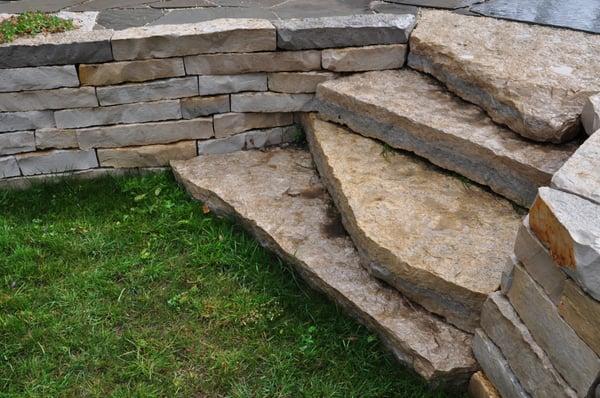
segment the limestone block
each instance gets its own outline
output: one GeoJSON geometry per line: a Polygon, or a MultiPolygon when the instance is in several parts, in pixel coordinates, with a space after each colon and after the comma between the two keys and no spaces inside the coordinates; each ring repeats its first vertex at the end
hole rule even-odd
{"type": "Polygon", "coordinates": [[[56,126],[59,128],[75,128],[102,125],[118,124],[137,123],[175,119],[181,119],[181,111],[179,101],[173,100],[164,101],[119,105],[107,107],[87,108],[63,110],[55,112],[56,126]]]}
{"type": "Polygon", "coordinates": [[[600,355],[600,302],[595,300],[586,294],[574,283],[569,279],[566,284],[558,306],[560,315],[564,318],[580,337],[593,349],[596,354],[600,355]]]}
{"type": "Polygon", "coordinates": [[[135,61],[116,62],[101,64],[83,64],[79,66],[79,76],[82,85],[102,86],[109,85],[118,84],[126,82],[140,82],[158,79],[185,76],[185,71],[182,58],[170,58],[168,59],[159,59],[135,61]]]}
{"type": "Polygon", "coordinates": [[[558,310],[542,289],[531,277],[521,265],[516,265],[514,269],[513,282],[507,296],[521,319],[530,332],[533,338],[548,356],[551,362],[564,379],[577,393],[580,398],[590,396],[600,375],[600,360],[591,348],[582,340],[559,314],[558,310]]]}
{"type": "Polygon", "coordinates": [[[549,188],[544,187],[539,189],[537,197],[530,211],[529,218],[530,227],[537,237],[549,250],[554,260],[567,274],[573,278],[595,299],[600,300],[600,205],[571,194],[549,188]]]}
{"type": "Polygon", "coordinates": [[[581,117],[582,122],[585,130],[588,135],[591,135],[600,129],[600,93],[594,95],[587,98],[584,105],[581,117]]]}
{"type": "Polygon", "coordinates": [[[229,112],[230,110],[230,100],[228,95],[218,95],[220,96],[198,97],[193,97],[182,99],[181,102],[182,115],[184,119],[188,119],[215,114],[229,112]]]}
{"type": "Polygon", "coordinates": [[[0,132],[6,132],[24,130],[28,130],[40,128],[48,128],[55,127],[55,119],[52,111],[27,111],[25,112],[6,112],[4,113],[0,112],[0,132]]]}
{"type": "Polygon", "coordinates": [[[254,19],[230,18],[232,19],[219,19],[190,24],[168,25],[160,25],[130,28],[115,33],[111,40],[114,58],[118,60],[146,59],[151,58],[165,58],[175,56],[209,53],[221,53],[271,51],[276,49],[276,36],[274,27],[268,20],[254,19]]]}
{"type": "Polygon", "coordinates": [[[77,137],[80,147],[84,149],[95,148],[112,148],[116,147],[157,144],[165,144],[179,141],[212,138],[213,134],[212,120],[209,118],[201,118],[197,119],[173,121],[154,123],[130,124],[102,127],[82,129],[76,130],[77,137]]]}
{"type": "Polygon", "coordinates": [[[192,56],[184,57],[185,67],[188,74],[209,75],[228,75],[261,72],[306,71],[317,70],[321,69],[321,51],[294,51],[290,52],[274,52],[252,53],[230,54],[215,54],[192,56]]]}
{"type": "Polygon", "coordinates": [[[81,88],[62,88],[50,90],[28,91],[5,93],[0,93],[0,111],[23,111],[46,110],[92,107],[99,106],[94,87],[83,87],[81,88]]]}
{"type": "Polygon", "coordinates": [[[244,131],[256,129],[261,129],[288,125],[293,123],[293,114],[289,113],[227,113],[214,116],[214,121],[215,137],[220,138],[236,134],[244,131]]]}
{"type": "Polygon", "coordinates": [[[35,144],[38,149],[61,149],[78,148],[79,146],[77,139],[76,131],[67,129],[40,129],[35,132],[35,144]]]}
{"type": "Polygon", "coordinates": [[[310,112],[315,110],[315,105],[314,95],[310,94],[291,94],[266,92],[264,93],[243,93],[231,95],[231,108],[232,112],[264,112],[268,113],[279,112],[310,112]]]}
{"type": "Polygon", "coordinates": [[[470,398],[501,398],[498,392],[494,386],[485,375],[482,371],[477,371],[479,372],[474,373],[470,380],[469,384],[468,391],[470,398]]]}
{"type": "Polygon", "coordinates": [[[199,76],[199,94],[203,95],[226,94],[247,91],[267,91],[267,77],[265,73],[247,73],[249,74],[233,75],[211,75],[199,76]]]}
{"type": "Polygon", "coordinates": [[[323,68],[329,70],[337,72],[355,72],[394,69],[399,69],[404,65],[406,58],[407,46],[403,44],[397,45],[385,45],[362,47],[324,50],[322,54],[322,62],[323,68]]]}
{"type": "Polygon", "coordinates": [[[0,157],[0,179],[19,176],[21,175],[21,172],[14,156],[6,156],[4,157],[0,157]]]}
{"type": "Polygon", "coordinates": [[[0,69],[0,92],[6,92],[30,90],[41,90],[65,87],[75,87],[79,86],[79,81],[76,69],[74,65],[65,65],[63,66],[47,66],[28,68],[22,68],[0,69]]]}
{"type": "Polygon", "coordinates": [[[270,91],[285,93],[316,93],[317,85],[325,81],[335,79],[338,75],[331,72],[317,71],[315,72],[291,72],[269,73],[268,78],[268,85],[270,91]]]}
{"type": "Polygon", "coordinates": [[[246,149],[254,149],[261,148],[274,145],[280,145],[283,141],[284,131],[294,126],[288,126],[286,127],[277,127],[269,129],[255,130],[249,131],[244,134],[246,141],[246,149]]]}
{"type": "Polygon", "coordinates": [[[406,43],[416,21],[414,15],[407,14],[403,15],[391,14],[361,14],[357,15],[279,20],[274,23],[277,29],[277,44],[278,48],[289,50],[316,49],[338,47],[365,46],[380,44],[387,44],[406,43]]]}
{"type": "Polygon", "coordinates": [[[124,168],[168,166],[171,160],[183,160],[195,157],[197,153],[196,146],[196,141],[183,141],[173,144],[167,144],[107,149],[98,149],[98,159],[102,167],[124,168]]]}
{"type": "Polygon", "coordinates": [[[100,87],[96,89],[99,102],[101,106],[105,106],[131,103],[183,98],[198,95],[198,82],[196,77],[186,77],[182,78],[174,78],[146,83],[136,84],[128,84],[116,86],[100,87]]]}
{"type": "Polygon", "coordinates": [[[98,163],[94,150],[87,151],[81,150],[50,150],[48,151],[42,151],[20,154],[15,156],[23,175],[27,176],[32,175],[64,172],[69,171],[88,169],[98,167],[98,163]]]}
{"type": "Polygon", "coordinates": [[[0,134],[0,155],[6,155],[18,153],[25,152],[35,151],[35,140],[33,131],[24,131],[22,132],[16,132],[6,133],[0,134]]]}
{"type": "Polygon", "coordinates": [[[221,154],[229,153],[243,150],[245,147],[246,139],[243,134],[239,134],[229,137],[216,139],[204,141],[198,141],[198,155],[221,154]]]}

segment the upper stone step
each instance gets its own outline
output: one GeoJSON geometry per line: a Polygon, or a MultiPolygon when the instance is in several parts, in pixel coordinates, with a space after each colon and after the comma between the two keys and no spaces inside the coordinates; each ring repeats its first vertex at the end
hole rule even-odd
{"type": "Polygon", "coordinates": [[[458,98],[431,77],[409,69],[364,73],[322,83],[317,89],[318,109],[322,117],[347,125],[355,132],[381,140],[393,147],[408,150],[428,159],[434,164],[459,173],[481,184],[489,186],[498,193],[524,206],[529,206],[535,198],[538,187],[549,185],[553,175],[578,147],[575,143],[564,144],[560,146],[532,142],[495,123],[478,107],[458,98]]]}
{"type": "Polygon", "coordinates": [[[473,332],[478,325],[482,305],[488,295],[498,289],[503,269],[512,251],[520,219],[510,202],[471,183],[452,175],[412,155],[388,149],[378,141],[363,137],[335,124],[322,121],[311,115],[303,119],[310,148],[319,171],[342,216],[342,220],[358,249],[364,264],[375,276],[386,281],[411,299],[462,329],[473,332]]]}
{"type": "Polygon", "coordinates": [[[579,117],[588,96],[600,91],[600,40],[598,35],[486,18],[465,16],[441,11],[423,12],[410,38],[409,66],[433,75],[461,97],[484,108],[494,121],[506,125],[523,136],[538,141],[559,143],[572,139],[580,130],[579,117]]]}
{"type": "Polygon", "coordinates": [[[253,151],[239,152],[223,155],[206,155],[187,161],[172,162],[172,167],[177,178],[195,198],[205,202],[216,213],[235,216],[266,247],[294,266],[301,276],[314,287],[321,290],[364,324],[376,332],[399,360],[431,382],[464,383],[477,367],[470,349],[471,337],[408,301],[393,289],[385,286],[369,275],[359,264],[359,256],[336,215],[333,205],[314,168],[310,154],[306,151],[291,149],[276,149],[266,152],[253,151]]]}

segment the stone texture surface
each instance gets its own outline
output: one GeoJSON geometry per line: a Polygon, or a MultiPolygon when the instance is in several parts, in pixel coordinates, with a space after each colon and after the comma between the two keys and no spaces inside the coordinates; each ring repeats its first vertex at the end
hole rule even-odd
{"type": "Polygon", "coordinates": [[[0,157],[0,178],[7,178],[19,176],[21,175],[21,172],[14,156],[7,156],[3,157],[0,157]]]}
{"type": "Polygon", "coordinates": [[[99,106],[94,87],[83,87],[81,88],[62,88],[50,90],[14,92],[8,93],[0,93],[0,111],[17,112],[23,111],[46,110],[90,107],[99,106]]]}
{"type": "Polygon", "coordinates": [[[198,97],[193,97],[182,99],[181,104],[182,115],[184,119],[190,119],[208,115],[224,113],[230,111],[230,100],[228,95],[218,95],[220,96],[198,97]]]}
{"type": "Polygon", "coordinates": [[[33,37],[26,37],[17,39],[10,43],[0,44],[0,68],[17,68],[31,66],[58,65],[67,65],[85,63],[107,62],[113,60],[110,44],[110,39],[114,32],[110,30],[98,30],[85,32],[80,30],[48,35],[40,35],[33,37]]]}
{"type": "Polygon", "coordinates": [[[21,132],[17,132],[7,133],[0,134],[0,155],[6,155],[24,152],[35,151],[35,140],[33,131],[25,131],[21,132]]]}
{"type": "Polygon", "coordinates": [[[354,131],[383,141],[393,147],[411,151],[446,169],[455,171],[479,183],[490,186],[493,190],[525,206],[529,206],[535,198],[537,187],[549,185],[552,176],[576,149],[576,145],[554,145],[533,143],[494,123],[477,107],[461,100],[431,78],[409,69],[396,71],[369,72],[322,83],[317,90],[318,108],[321,115],[327,118],[347,125],[354,131]]]}
{"type": "Polygon", "coordinates": [[[174,77],[185,76],[185,71],[182,58],[172,58],[170,59],[161,59],[134,61],[116,62],[101,64],[84,64],[79,66],[79,76],[82,85],[87,85],[100,86],[124,83],[125,82],[141,82],[151,80],[174,77]]]}
{"type": "Polygon", "coordinates": [[[226,94],[247,91],[267,91],[267,77],[265,73],[249,73],[251,74],[231,75],[211,75],[199,76],[199,94],[203,95],[226,94]]]}
{"type": "Polygon", "coordinates": [[[270,151],[241,151],[230,154],[201,156],[187,162],[171,162],[176,177],[195,198],[203,201],[218,214],[234,215],[266,247],[272,250],[285,261],[295,266],[298,272],[313,286],[322,291],[378,334],[399,359],[428,380],[436,382],[465,383],[476,367],[470,351],[470,336],[446,324],[420,308],[408,302],[394,290],[382,285],[368,275],[359,263],[359,258],[350,240],[334,215],[331,202],[313,167],[310,153],[292,149],[275,149],[270,151]]]}
{"type": "Polygon", "coordinates": [[[245,145],[246,149],[258,149],[270,146],[282,144],[283,138],[284,128],[280,127],[275,128],[258,130],[254,130],[244,133],[245,139],[245,145]]]}
{"type": "Polygon", "coordinates": [[[214,128],[216,137],[221,138],[249,130],[289,125],[293,123],[293,113],[226,113],[214,116],[214,128]]]}
{"type": "Polygon", "coordinates": [[[52,111],[29,111],[25,112],[0,112],[0,132],[6,132],[24,130],[29,130],[39,128],[48,128],[55,127],[55,123],[54,116],[52,111]]]}
{"type": "Polygon", "coordinates": [[[600,302],[595,300],[580,290],[581,289],[569,279],[566,284],[560,300],[559,309],[560,314],[596,354],[600,355],[600,302]]]}
{"type": "Polygon", "coordinates": [[[469,383],[468,390],[469,397],[474,398],[501,398],[498,392],[494,386],[485,375],[482,371],[477,371],[471,378],[469,383]]]}
{"type": "Polygon", "coordinates": [[[474,185],[465,186],[463,181],[410,154],[388,150],[379,142],[356,134],[338,125],[321,121],[312,115],[303,119],[308,141],[317,167],[342,216],[342,221],[356,245],[365,264],[372,274],[384,280],[430,311],[441,315],[460,328],[471,332],[478,326],[481,306],[489,294],[498,289],[506,259],[510,254],[519,223],[519,217],[509,202],[474,185]]]}
{"type": "Polygon", "coordinates": [[[359,15],[332,17],[310,18],[281,20],[273,22],[277,29],[277,46],[282,49],[291,50],[313,49],[343,47],[362,46],[386,44],[406,43],[416,21],[415,16],[408,14],[404,15],[384,14],[364,14],[359,15]]]}
{"type": "Polygon", "coordinates": [[[582,122],[585,130],[588,135],[591,135],[600,129],[600,94],[596,94],[587,98],[584,105],[581,117],[582,122]]]}
{"type": "Polygon", "coordinates": [[[600,205],[594,203],[573,195],[549,188],[539,188],[538,196],[530,210],[529,221],[531,229],[549,250],[556,263],[568,274],[573,278],[591,295],[596,299],[600,301],[600,205]]]}
{"type": "Polygon", "coordinates": [[[40,129],[35,132],[35,144],[38,149],[59,149],[78,148],[79,146],[77,139],[77,135],[75,130],[63,129],[40,129]]]}
{"type": "Polygon", "coordinates": [[[484,304],[481,316],[481,327],[486,334],[500,350],[506,359],[521,385],[532,397],[544,398],[549,397],[569,397],[576,398],[577,394],[569,387],[554,367],[545,353],[535,341],[505,296],[499,292],[491,294],[484,304]]]}
{"type": "Polygon", "coordinates": [[[196,141],[184,141],[172,144],[167,144],[120,148],[106,149],[98,149],[98,159],[102,167],[124,168],[141,167],[151,167],[168,166],[170,161],[175,160],[183,160],[195,157],[197,153],[196,145],[196,141]]]}
{"type": "Polygon", "coordinates": [[[198,95],[198,81],[196,77],[187,77],[183,78],[175,78],[145,83],[103,87],[97,87],[97,95],[101,106],[116,105],[121,104],[171,99],[189,97],[198,95]]]}
{"type": "Polygon", "coordinates": [[[588,138],[554,175],[552,179],[552,186],[568,192],[573,193],[600,204],[600,134],[595,134],[588,138]]]}
{"type": "Polygon", "coordinates": [[[306,71],[317,70],[321,69],[321,53],[318,51],[292,51],[288,52],[279,52],[228,54],[215,54],[192,56],[184,57],[185,67],[188,74],[209,75],[227,75],[260,72],[306,71]]]}
{"type": "Polygon", "coordinates": [[[407,46],[402,44],[398,45],[383,45],[363,47],[336,49],[328,49],[323,51],[322,56],[322,68],[337,72],[355,72],[394,69],[399,69],[404,65],[406,58],[407,46]]]}
{"type": "Polygon", "coordinates": [[[38,90],[51,89],[65,87],[77,87],[79,83],[77,72],[74,65],[66,65],[64,66],[51,66],[32,68],[24,68],[0,69],[0,92],[5,92],[31,90],[38,90]]]}
{"type": "Polygon", "coordinates": [[[204,141],[198,141],[198,155],[217,154],[224,154],[244,150],[246,141],[244,134],[239,134],[229,137],[223,138],[204,141]]]}
{"type": "Polygon", "coordinates": [[[310,112],[315,110],[315,96],[312,94],[293,94],[281,93],[266,92],[262,93],[240,93],[231,95],[231,108],[232,112],[263,112],[267,113],[280,112],[310,112]]]}
{"type": "Polygon", "coordinates": [[[529,398],[529,396],[520,384],[518,380],[512,371],[508,363],[497,346],[489,339],[481,329],[477,329],[473,341],[473,352],[481,367],[485,373],[497,389],[502,397],[519,398],[529,398]]]}
{"type": "Polygon", "coordinates": [[[27,176],[30,175],[45,174],[88,169],[98,167],[98,162],[94,151],[74,150],[51,150],[47,151],[32,152],[24,154],[19,154],[15,156],[23,175],[27,176]]]}
{"type": "Polygon", "coordinates": [[[507,125],[514,131],[528,138],[539,141],[564,142],[574,137],[580,130],[579,117],[586,98],[600,90],[600,64],[594,61],[600,58],[600,43],[595,35],[516,23],[486,18],[463,16],[441,11],[429,11],[423,13],[410,39],[409,66],[431,74],[447,85],[451,90],[467,100],[481,106],[496,122],[507,125]]]}
{"type": "Polygon", "coordinates": [[[522,222],[517,235],[514,251],[517,260],[520,261],[527,271],[542,287],[553,303],[557,305],[564,288],[567,277],[560,269],[554,261],[547,248],[541,243],[530,229],[528,216],[522,222]]]}
{"type": "Polygon", "coordinates": [[[179,141],[211,138],[213,135],[212,119],[208,118],[201,118],[197,119],[172,121],[155,123],[132,124],[82,129],[76,130],[77,140],[81,148],[85,149],[94,148],[110,148],[139,145],[164,144],[179,141]]]}
{"type": "Polygon", "coordinates": [[[559,314],[555,306],[545,294],[542,289],[520,265],[515,265],[513,282],[507,296],[511,303],[535,340],[548,356],[556,369],[571,387],[577,391],[578,396],[585,397],[592,394],[593,389],[600,374],[600,359],[577,335],[573,330],[559,314]]]}
{"type": "Polygon", "coordinates": [[[74,128],[104,125],[148,122],[153,121],[160,121],[181,118],[181,111],[179,101],[173,100],[152,102],[120,105],[106,107],[73,109],[63,110],[55,112],[56,126],[60,128],[74,128]]]}
{"type": "Polygon", "coordinates": [[[269,73],[268,78],[268,89],[271,91],[285,93],[316,93],[317,85],[325,81],[335,79],[338,75],[331,72],[315,71],[313,72],[291,72],[269,73]]]}
{"type": "Polygon", "coordinates": [[[276,36],[274,27],[268,20],[254,19],[235,19],[229,18],[192,24],[148,26],[128,29],[116,32],[111,40],[114,59],[119,60],[143,59],[152,58],[163,58],[193,54],[270,51],[276,50],[276,36]]]}

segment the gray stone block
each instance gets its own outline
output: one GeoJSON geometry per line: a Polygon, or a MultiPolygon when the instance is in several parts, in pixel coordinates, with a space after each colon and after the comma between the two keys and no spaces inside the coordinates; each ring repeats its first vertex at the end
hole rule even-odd
{"type": "Polygon", "coordinates": [[[293,114],[289,113],[226,113],[214,116],[214,121],[215,137],[220,138],[229,136],[253,129],[261,129],[288,125],[293,123],[293,114]]]}
{"type": "Polygon", "coordinates": [[[416,21],[415,15],[407,14],[403,15],[385,14],[363,14],[361,15],[281,20],[274,22],[277,29],[277,44],[278,48],[289,50],[314,49],[340,47],[363,46],[382,44],[406,43],[416,21]]]}
{"type": "Polygon", "coordinates": [[[224,138],[208,140],[206,141],[198,141],[197,147],[198,151],[198,155],[221,154],[229,153],[242,150],[244,149],[246,140],[245,136],[241,134],[236,135],[224,138]]]}
{"type": "Polygon", "coordinates": [[[230,111],[230,100],[228,95],[218,95],[220,96],[198,97],[194,97],[182,99],[181,102],[182,115],[184,119],[189,119],[216,114],[224,113],[230,111]]]}
{"type": "Polygon", "coordinates": [[[51,150],[49,151],[41,151],[24,154],[20,154],[15,156],[23,175],[31,175],[57,173],[69,171],[89,169],[98,167],[98,162],[96,156],[95,151],[73,150],[51,150]]]}
{"type": "Polygon", "coordinates": [[[324,50],[322,54],[322,68],[337,72],[355,72],[394,69],[400,69],[404,64],[406,59],[407,45],[403,44],[396,45],[385,45],[362,47],[324,50]]]}
{"type": "Polygon", "coordinates": [[[273,52],[253,53],[231,54],[213,54],[184,57],[186,71],[188,74],[207,75],[227,75],[262,72],[304,71],[321,70],[321,51],[291,51],[289,52],[273,52]]]}
{"type": "Polygon", "coordinates": [[[6,132],[24,130],[30,130],[40,128],[50,128],[55,127],[55,123],[54,116],[52,111],[29,111],[25,112],[6,112],[4,113],[0,112],[0,132],[6,132]]]}
{"type": "Polygon", "coordinates": [[[0,179],[13,177],[20,176],[21,172],[14,156],[7,156],[5,157],[0,157],[0,179]]]}
{"type": "Polygon", "coordinates": [[[312,72],[291,72],[269,73],[268,78],[268,85],[270,91],[285,93],[315,93],[318,85],[319,84],[325,81],[335,79],[338,75],[332,72],[318,71],[312,72]]]}
{"type": "Polygon", "coordinates": [[[234,112],[264,112],[268,113],[277,112],[310,112],[316,110],[315,96],[311,94],[291,94],[266,92],[264,93],[253,93],[231,94],[231,110],[234,112]]]}
{"type": "Polygon", "coordinates": [[[229,75],[209,75],[199,76],[199,95],[210,95],[236,93],[246,91],[267,91],[267,76],[263,73],[255,73],[253,74],[229,75]]]}
{"type": "Polygon", "coordinates": [[[99,105],[94,87],[83,87],[81,88],[62,88],[50,90],[28,91],[5,93],[0,93],[0,111],[19,111],[50,110],[74,108],[94,107],[99,105]]]}
{"type": "Polygon", "coordinates": [[[68,129],[40,129],[35,132],[35,143],[37,149],[63,149],[78,148],[79,146],[77,139],[76,131],[68,129]]]}
{"type": "Polygon", "coordinates": [[[198,82],[196,77],[185,77],[183,78],[175,78],[138,84],[130,84],[115,86],[99,87],[96,89],[99,102],[101,106],[105,106],[132,103],[183,98],[198,95],[198,82]]]}
{"type": "Polygon", "coordinates": [[[0,69],[0,92],[6,92],[30,90],[41,90],[65,87],[75,87],[79,86],[79,81],[76,69],[74,65],[67,65],[63,66],[46,66],[31,68],[0,69]]]}
{"type": "Polygon", "coordinates": [[[600,129],[600,93],[589,97],[585,102],[581,116],[582,123],[587,134],[591,135],[600,129]]]}
{"type": "Polygon", "coordinates": [[[275,128],[258,130],[254,130],[244,133],[246,149],[256,149],[274,145],[280,145],[283,141],[283,133],[286,128],[280,127],[275,128]]]}
{"type": "Polygon", "coordinates": [[[35,140],[33,131],[24,131],[22,132],[18,132],[6,133],[0,134],[0,155],[6,155],[18,153],[25,152],[35,151],[35,140]]]}

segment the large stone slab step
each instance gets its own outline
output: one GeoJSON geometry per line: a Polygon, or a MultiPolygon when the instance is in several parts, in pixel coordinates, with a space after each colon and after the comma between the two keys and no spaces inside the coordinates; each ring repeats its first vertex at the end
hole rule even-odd
{"type": "Polygon", "coordinates": [[[313,287],[323,292],[369,328],[376,332],[400,361],[432,383],[464,384],[477,367],[470,348],[471,336],[446,323],[415,304],[411,303],[395,290],[380,283],[361,267],[358,254],[336,215],[332,202],[321,182],[308,152],[296,149],[274,149],[269,151],[249,151],[220,155],[205,155],[190,160],[171,162],[175,176],[195,198],[204,202],[216,213],[233,216],[265,246],[294,266],[300,275],[313,287]]]}
{"type": "Polygon", "coordinates": [[[320,120],[313,114],[303,118],[309,145],[318,169],[342,216],[342,220],[358,249],[364,264],[372,274],[392,285],[408,297],[462,329],[472,332],[478,327],[481,308],[488,295],[498,289],[505,264],[512,251],[516,234],[520,224],[520,217],[510,202],[464,179],[459,178],[409,153],[391,150],[378,141],[355,134],[342,126],[320,120]]]}
{"type": "Polygon", "coordinates": [[[553,175],[578,147],[575,143],[558,145],[536,143],[521,137],[508,129],[496,124],[478,107],[460,99],[431,77],[409,69],[363,73],[322,83],[317,89],[318,107],[321,117],[349,126],[354,131],[363,135],[381,140],[393,147],[411,151],[439,166],[459,173],[474,181],[490,187],[498,193],[524,206],[529,206],[535,198],[538,187],[549,185],[553,175]]]}

